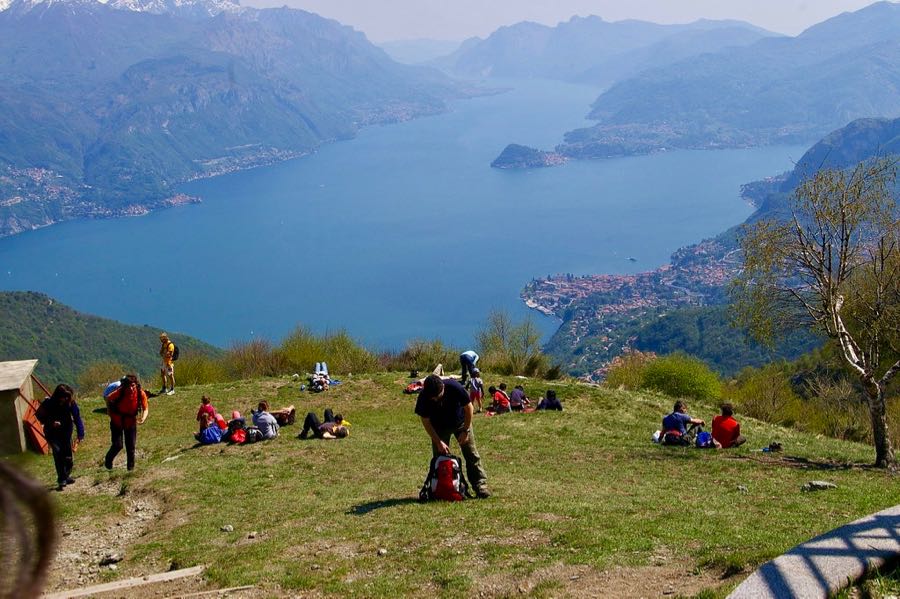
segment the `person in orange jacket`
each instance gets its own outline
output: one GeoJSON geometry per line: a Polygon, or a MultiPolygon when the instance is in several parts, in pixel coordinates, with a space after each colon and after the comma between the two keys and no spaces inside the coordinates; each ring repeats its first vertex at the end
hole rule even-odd
{"type": "Polygon", "coordinates": [[[133,470],[135,463],[135,451],[137,435],[137,425],[143,423],[149,415],[148,398],[135,374],[128,374],[121,381],[121,385],[107,396],[107,410],[110,420],[111,446],[106,455],[104,464],[107,469],[111,470],[116,456],[123,448],[123,438],[127,459],[127,470],[133,470]]]}
{"type": "Polygon", "coordinates": [[[166,332],[160,333],[160,340],[161,346],[159,352],[161,359],[161,366],[160,370],[162,383],[162,386],[158,394],[174,395],[175,391],[174,363],[175,355],[175,345],[168,337],[166,332]]]}

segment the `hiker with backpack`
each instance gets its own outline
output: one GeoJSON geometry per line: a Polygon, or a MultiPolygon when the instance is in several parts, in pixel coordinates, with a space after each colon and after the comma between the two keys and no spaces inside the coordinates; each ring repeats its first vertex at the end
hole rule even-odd
{"type": "Polygon", "coordinates": [[[484,396],[484,384],[478,368],[473,368],[473,376],[469,384],[469,393],[470,399],[473,404],[475,413],[480,413],[483,409],[482,401],[484,396]]]}
{"type": "Polygon", "coordinates": [[[62,491],[66,485],[75,483],[71,473],[74,464],[73,453],[85,436],[85,431],[79,408],[76,402],[74,392],[70,386],[61,384],[56,387],[51,396],[45,399],[40,405],[36,412],[35,417],[42,423],[45,438],[52,451],[57,477],[57,490],[62,491]],[[72,437],[73,427],[77,432],[77,437],[73,442],[72,437]]]}
{"type": "Polygon", "coordinates": [[[110,393],[106,401],[107,405],[107,412],[110,419],[111,445],[105,457],[104,464],[107,470],[112,470],[114,459],[123,447],[123,439],[127,460],[127,470],[132,471],[135,465],[135,453],[137,434],[137,424],[143,424],[148,416],[149,412],[147,396],[140,384],[138,377],[134,374],[127,374],[121,381],[120,386],[110,393]]]}
{"type": "Polygon", "coordinates": [[[162,386],[158,394],[159,395],[165,394],[170,396],[175,394],[174,362],[178,356],[178,351],[176,345],[171,341],[166,333],[162,332],[159,337],[161,345],[159,352],[161,359],[161,371],[162,386]]]}
{"type": "Polygon", "coordinates": [[[315,412],[309,412],[304,421],[303,429],[298,437],[301,439],[308,439],[311,432],[314,438],[321,439],[327,439],[344,438],[349,435],[349,430],[341,414],[334,415],[332,409],[325,409],[323,416],[323,421],[320,422],[315,412]]]}
{"type": "Polygon", "coordinates": [[[424,379],[422,391],[418,395],[414,412],[420,417],[423,427],[431,440],[433,457],[450,454],[449,444],[451,436],[455,436],[465,459],[466,470],[470,483],[478,498],[488,498],[491,494],[486,484],[487,478],[476,446],[472,423],[473,408],[469,396],[462,385],[458,381],[432,374],[424,379]]]}
{"type": "Polygon", "coordinates": [[[694,418],[687,414],[687,406],[684,401],[679,400],[674,403],[673,412],[663,418],[662,425],[661,443],[664,445],[691,445],[691,440],[688,432],[698,426],[705,426],[705,420],[694,418]]]}

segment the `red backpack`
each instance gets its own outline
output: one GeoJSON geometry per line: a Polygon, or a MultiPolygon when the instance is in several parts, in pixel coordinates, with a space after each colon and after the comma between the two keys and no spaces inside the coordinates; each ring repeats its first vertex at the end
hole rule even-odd
{"type": "Polygon", "coordinates": [[[419,501],[437,500],[454,501],[460,501],[468,497],[468,486],[462,472],[462,464],[459,457],[451,455],[439,455],[432,459],[429,473],[419,495],[419,501]]]}

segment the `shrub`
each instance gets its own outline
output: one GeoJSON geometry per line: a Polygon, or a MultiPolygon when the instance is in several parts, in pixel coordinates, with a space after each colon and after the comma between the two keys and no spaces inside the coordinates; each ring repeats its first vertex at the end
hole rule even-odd
{"type": "Polygon", "coordinates": [[[128,373],[124,366],[119,363],[111,361],[94,362],[86,367],[78,377],[77,386],[79,391],[85,395],[89,395],[100,394],[109,382],[118,380],[123,376],[128,373]]]}
{"type": "Polygon", "coordinates": [[[202,354],[195,354],[179,359],[176,363],[176,382],[180,385],[198,385],[225,382],[229,380],[229,376],[223,360],[217,360],[202,354]]]}
{"type": "Polygon", "coordinates": [[[759,369],[746,369],[741,372],[736,383],[729,389],[738,410],[751,417],[776,424],[792,426],[802,419],[803,411],[803,401],[793,390],[788,372],[783,365],[771,364],[759,369]]]}
{"type": "Polygon", "coordinates": [[[642,388],[645,368],[651,361],[656,359],[656,355],[650,352],[645,353],[635,350],[629,350],[614,359],[607,372],[605,383],[606,387],[623,389],[634,391],[642,388]]]}
{"type": "Polygon", "coordinates": [[[721,384],[717,375],[704,362],[683,354],[675,353],[651,361],[644,367],[643,374],[642,388],[652,389],[670,396],[704,400],[717,398],[721,397],[721,384]]]}
{"type": "Polygon", "coordinates": [[[281,357],[275,353],[270,342],[264,339],[254,339],[256,340],[234,342],[227,351],[223,359],[223,366],[230,380],[254,378],[279,375],[283,370],[281,357]]]}
{"type": "Polygon", "coordinates": [[[490,314],[485,326],[476,336],[481,355],[479,365],[481,369],[505,375],[523,375],[543,378],[550,367],[549,359],[542,353],[540,345],[541,333],[530,317],[517,324],[505,312],[495,311],[490,314]]]}
{"type": "Polygon", "coordinates": [[[300,373],[311,372],[317,362],[326,361],[330,373],[368,372],[376,369],[378,362],[374,355],[355,341],[344,331],[322,336],[315,335],[307,328],[299,327],[284,339],[275,353],[278,357],[279,367],[285,372],[300,373]]]}
{"type": "Polygon", "coordinates": [[[408,342],[406,348],[398,353],[384,353],[380,358],[381,365],[384,369],[393,371],[402,370],[417,370],[425,372],[430,371],[439,364],[443,365],[446,370],[452,370],[458,367],[460,350],[447,346],[440,340],[435,339],[430,341],[420,340],[415,340],[408,342]]]}

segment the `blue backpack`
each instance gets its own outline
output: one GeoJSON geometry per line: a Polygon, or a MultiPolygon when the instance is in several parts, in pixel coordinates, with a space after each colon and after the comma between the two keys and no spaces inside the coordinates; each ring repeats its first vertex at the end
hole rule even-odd
{"type": "Polygon", "coordinates": [[[695,440],[695,444],[697,448],[714,448],[715,446],[713,438],[711,433],[707,431],[700,431],[697,435],[695,440]]]}
{"type": "Polygon", "coordinates": [[[198,439],[201,444],[206,445],[219,443],[222,438],[222,431],[216,424],[212,424],[200,432],[199,439],[198,439]]]}

